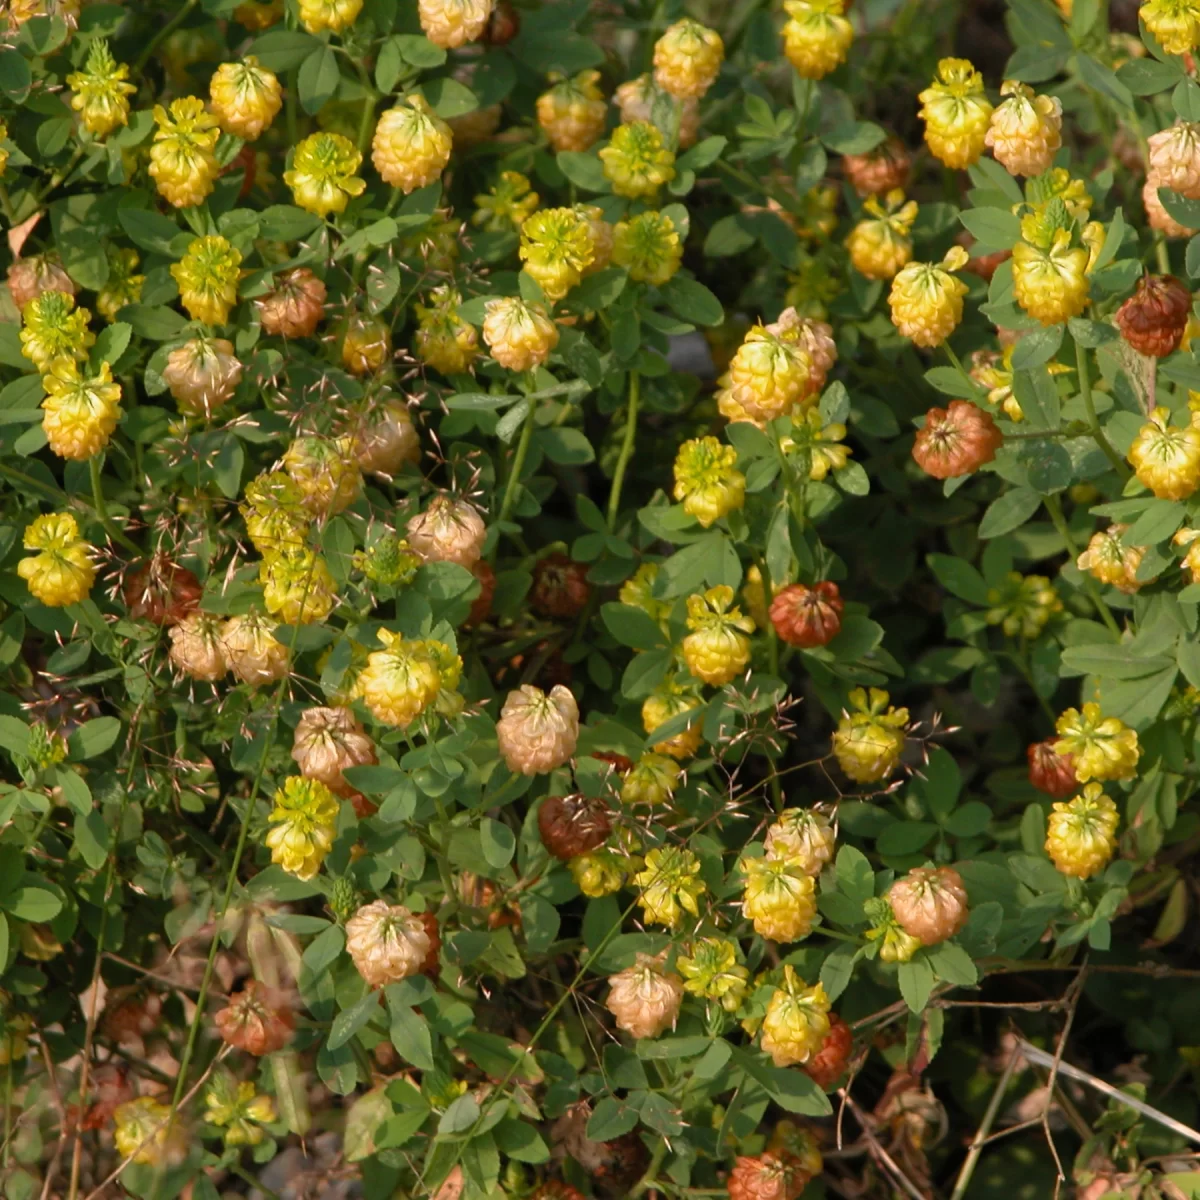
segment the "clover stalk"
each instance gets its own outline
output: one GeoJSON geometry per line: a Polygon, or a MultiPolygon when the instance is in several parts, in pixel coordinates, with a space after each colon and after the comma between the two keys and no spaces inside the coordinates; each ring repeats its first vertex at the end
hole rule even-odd
{"type": "Polygon", "coordinates": [[[630,370],[629,389],[626,422],[622,444],[614,472],[607,513],[608,530],[613,531],[619,511],[622,488],[629,463],[632,457],[636,442],[637,421],[640,397],[640,373],[636,370],[630,370]]]}

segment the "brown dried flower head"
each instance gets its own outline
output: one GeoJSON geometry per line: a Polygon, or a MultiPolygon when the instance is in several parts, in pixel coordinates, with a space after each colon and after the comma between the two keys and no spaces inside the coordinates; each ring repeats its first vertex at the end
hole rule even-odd
{"type": "Polygon", "coordinates": [[[611,831],[609,816],[600,802],[579,794],[566,796],[549,796],[538,810],[538,826],[542,842],[552,855],[564,861],[595,849],[604,843],[611,831]]]}
{"type": "Polygon", "coordinates": [[[810,586],[795,584],[785,587],[775,596],[770,608],[770,618],[778,636],[790,645],[808,649],[828,644],[840,630],[844,605],[837,585],[830,581],[823,581],[810,586]]]}
{"type": "Polygon", "coordinates": [[[931,408],[927,413],[924,427],[917,432],[911,456],[927,474],[939,479],[946,479],[972,473],[993,460],[1004,439],[990,415],[968,401],[953,399],[947,409],[931,408]]]}
{"type": "Polygon", "coordinates": [[[294,1029],[294,1015],[290,1006],[281,994],[255,980],[248,980],[242,991],[231,996],[225,1009],[216,1014],[215,1021],[218,1033],[226,1043],[256,1056],[261,1056],[284,1048],[290,1040],[294,1029]]]}

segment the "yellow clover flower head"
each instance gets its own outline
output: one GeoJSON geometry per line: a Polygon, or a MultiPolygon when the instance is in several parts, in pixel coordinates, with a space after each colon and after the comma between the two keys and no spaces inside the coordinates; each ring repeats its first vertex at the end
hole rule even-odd
{"type": "Polygon", "coordinates": [[[254,141],[269,127],[282,106],[282,90],[278,79],[272,71],[260,65],[252,54],[239,62],[223,63],[210,79],[211,108],[225,131],[246,141],[254,141]]]}
{"type": "Polygon", "coordinates": [[[212,190],[220,169],[214,151],[219,136],[218,119],[206,111],[204,101],[193,95],[173,100],[168,108],[157,105],[152,112],[157,126],[151,148],[149,172],[160,194],[175,207],[182,208],[199,204],[212,190]]]}
{"type": "Polygon", "coordinates": [[[871,688],[869,692],[857,687],[849,694],[850,709],[844,713],[833,735],[832,750],[842,770],[852,780],[862,783],[878,782],[887,778],[898,764],[905,742],[905,728],[910,717],[907,708],[897,709],[889,705],[890,695],[882,689],[871,688]]]}
{"type": "Polygon", "coordinates": [[[1085,785],[1081,794],[1066,802],[1055,802],[1048,820],[1045,849],[1057,868],[1062,874],[1085,880],[1105,867],[1112,857],[1116,846],[1117,807],[1098,782],[1090,782],[1085,785]]]}
{"type": "Polygon", "coordinates": [[[1122,538],[1128,526],[1112,525],[1108,529],[1099,531],[1093,535],[1084,551],[1077,557],[1076,564],[1081,571],[1087,571],[1095,578],[1129,595],[1141,589],[1142,583],[1137,577],[1137,572],[1146,551],[1145,547],[1124,545],[1122,538]]]}
{"type": "Polygon", "coordinates": [[[557,80],[551,75],[553,86],[539,96],[536,105],[538,121],[555,152],[587,150],[603,133],[608,107],[598,86],[600,72],[586,69],[572,78],[557,80]]]}
{"type": "Polygon", "coordinates": [[[95,375],[83,375],[76,360],[61,357],[53,363],[42,381],[46,396],[42,404],[44,415],[42,425],[51,449],[56,454],[71,461],[86,461],[106,445],[122,414],[120,385],[113,382],[109,363],[102,363],[95,375]]]}
{"type": "Polygon", "coordinates": [[[47,291],[27,302],[22,312],[22,328],[19,335],[24,356],[32,361],[39,371],[47,371],[55,360],[64,357],[81,359],[86,357],[88,350],[95,342],[95,336],[88,328],[91,314],[86,308],[76,308],[74,297],[68,293],[57,291],[47,291]]]}
{"type": "Polygon", "coordinates": [[[768,829],[764,842],[765,857],[769,860],[780,860],[794,863],[810,876],[817,876],[824,866],[832,861],[836,845],[836,834],[828,817],[817,809],[794,807],[785,809],[768,829]]]}
{"type": "Polygon", "coordinates": [[[780,443],[785,453],[790,456],[807,453],[809,457],[808,477],[815,481],[823,481],[831,471],[839,471],[845,467],[853,452],[851,448],[841,444],[847,433],[846,425],[838,422],[825,423],[818,408],[814,407],[802,412],[792,412],[792,433],[781,438],[780,443]]]}
{"type": "Polygon", "coordinates": [[[332,609],[336,596],[335,584],[325,560],[308,547],[282,541],[260,564],[259,577],[264,590],[264,602],[267,610],[284,624],[299,625],[323,620],[332,609]]]}
{"type": "Polygon", "coordinates": [[[1164,51],[1169,54],[1180,55],[1188,53],[1200,45],[1200,5],[1194,0],[1149,0],[1139,8],[1139,16],[1149,32],[1156,38],[1164,51]]]}
{"type": "Polygon", "coordinates": [[[632,877],[632,881],[640,890],[639,900],[645,922],[661,924],[673,929],[682,923],[685,913],[695,917],[699,916],[698,899],[707,890],[704,881],[699,877],[700,861],[693,852],[685,848],[670,846],[652,850],[646,854],[644,868],[632,877]]]}
{"type": "Polygon", "coordinates": [[[867,901],[865,909],[873,924],[866,932],[867,940],[879,942],[878,958],[885,963],[907,963],[923,945],[919,938],[907,932],[899,923],[887,897],[878,897],[867,901]]]}
{"type": "Polygon", "coordinates": [[[193,239],[180,262],[172,265],[170,270],[179,288],[181,302],[193,319],[211,325],[223,325],[228,321],[230,310],[237,302],[237,291],[242,255],[220,234],[193,239]]]}
{"type": "Polygon", "coordinates": [[[1007,97],[992,113],[985,141],[997,160],[1014,176],[1038,176],[1049,168],[1061,144],[1062,106],[1058,98],[1035,94],[1028,85],[1008,79],[1002,84],[1001,95],[1007,97]]]}
{"type": "Polygon", "coordinates": [[[461,294],[450,286],[440,286],[431,291],[428,305],[419,304],[414,306],[419,324],[414,340],[414,351],[419,359],[445,375],[467,371],[478,353],[478,337],[474,327],[459,316],[461,294]]]}
{"type": "Polygon", "coordinates": [[[768,326],[760,323],[752,327],[730,362],[727,386],[718,397],[720,411],[731,420],[749,420],[762,427],[769,421],[788,412],[811,398],[811,382],[818,372],[812,356],[798,338],[789,336],[777,326],[768,326]]]}
{"type": "Polygon", "coordinates": [[[363,6],[363,0],[299,0],[298,4],[300,21],[305,30],[314,35],[327,30],[332,33],[339,33],[352,25],[356,20],[363,6]]]}
{"type": "Polygon", "coordinates": [[[762,1024],[762,1047],[772,1058],[776,1066],[783,1067],[805,1062],[820,1049],[829,1030],[830,1001],[821,983],[809,987],[791,965],[785,965],[783,980],[770,999],[762,1024]]]}
{"type": "Polygon", "coordinates": [[[912,260],[911,230],[918,213],[916,201],[906,201],[903,192],[897,189],[887,193],[882,204],[878,196],[869,196],[862,207],[868,215],[855,226],[845,242],[853,267],[866,278],[874,280],[890,280],[912,260]]]}
{"type": "Polygon", "coordinates": [[[715,31],[689,18],[685,18],[671,25],[656,42],[653,55],[654,78],[659,87],[679,100],[698,99],[704,95],[717,77],[724,54],[724,46],[721,38],[715,31]]]}
{"type": "Polygon", "coordinates": [[[755,932],[762,937],[782,943],[793,942],[809,936],[817,911],[814,880],[797,858],[745,857],[740,864],[740,869],[745,878],[742,908],[744,915],[753,921],[755,932]]]}
{"type": "Polygon", "coordinates": [[[608,143],[599,153],[605,176],[611,183],[614,193],[633,199],[652,199],[660,188],[675,177],[675,156],[665,144],[661,133],[656,126],[647,121],[634,121],[618,126],[608,143]]]}
{"type": "Polygon", "coordinates": [[[263,1126],[274,1122],[277,1118],[274,1103],[270,1096],[259,1093],[253,1081],[237,1082],[228,1071],[221,1071],[214,1076],[205,1097],[206,1108],[205,1117],[208,1123],[224,1130],[224,1139],[227,1146],[257,1146],[265,1140],[267,1133],[263,1126]]]}
{"type": "Polygon", "coordinates": [[[274,796],[273,807],[268,819],[272,827],[266,835],[265,842],[271,852],[272,862],[302,880],[310,880],[316,876],[325,857],[333,847],[340,802],[328,786],[317,780],[296,776],[287,778],[274,796]]]}
{"type": "Polygon", "coordinates": [[[804,79],[819,80],[838,67],[845,59],[853,38],[853,28],[844,15],[844,0],[785,0],[783,7],[789,18],[782,28],[785,54],[799,75],[804,79]]]}
{"type": "Polygon", "coordinates": [[[1200,429],[1193,424],[1180,428],[1170,424],[1170,411],[1164,407],[1157,407],[1135,437],[1127,456],[1140,482],[1161,499],[1182,500],[1192,495],[1200,484],[1200,429]]]}
{"type": "Polygon", "coordinates": [[[82,124],[93,137],[103,138],[115,129],[127,124],[130,108],[128,97],[136,92],[136,87],[127,81],[129,69],[125,64],[118,64],[113,58],[106,39],[98,38],[91,43],[83,71],[74,72],[68,76],[66,82],[72,93],[70,100],[71,107],[80,114],[82,124]]]}
{"type": "Polygon", "coordinates": [[[1014,297],[1025,311],[1044,325],[1058,324],[1082,313],[1088,302],[1089,282],[1087,276],[1090,255],[1086,246],[1073,244],[1071,230],[1053,226],[1053,203],[1049,222],[1045,215],[1037,212],[1027,214],[1022,220],[1022,238],[1013,249],[1012,264],[1014,297]]]}
{"type": "Polygon", "coordinates": [[[589,853],[572,857],[567,864],[573,878],[582,893],[590,898],[599,898],[617,893],[624,885],[626,872],[626,860],[616,852],[604,847],[589,853]]]}
{"type": "Polygon", "coordinates": [[[539,200],[538,194],[532,191],[530,181],[526,175],[515,171],[503,171],[488,193],[476,195],[474,201],[476,208],[470,223],[489,232],[507,232],[513,229],[520,229],[523,223],[537,207],[539,200]]]}
{"type": "Polygon", "coordinates": [[[751,644],[747,635],[755,630],[754,619],[744,615],[734,603],[734,590],[726,585],[718,585],[701,594],[693,594],[687,598],[687,627],[691,632],[683,639],[682,650],[685,663],[692,675],[714,686],[724,686],[743,670],[750,660],[751,644]]]}
{"type": "Polygon", "coordinates": [[[639,804],[658,805],[670,800],[680,778],[681,770],[677,762],[667,755],[647,751],[641,755],[638,761],[621,781],[621,799],[623,804],[630,805],[639,804]]]}
{"type": "Polygon", "coordinates": [[[485,30],[493,8],[493,0],[418,0],[418,14],[422,30],[430,41],[444,49],[454,49],[467,43],[477,41],[485,30]]]}
{"type": "Polygon", "coordinates": [[[443,686],[443,677],[427,642],[410,640],[381,629],[377,635],[384,648],[371,653],[359,680],[359,689],[365,703],[377,720],[384,724],[405,728],[435,702],[443,686]]]}
{"type": "Polygon", "coordinates": [[[436,180],[449,161],[452,149],[453,136],[449,126],[433,110],[422,95],[414,91],[380,117],[372,142],[372,161],[383,180],[407,194],[436,180]]]}
{"type": "Polygon", "coordinates": [[[17,571],[35,598],[49,607],[62,607],[77,603],[87,596],[95,579],[95,566],[92,560],[93,547],[81,538],[78,525],[72,514],[60,512],[36,517],[27,528],[23,540],[24,547],[37,553],[18,562],[17,571]]]}
{"type": "Polygon", "coordinates": [[[266,557],[284,546],[302,547],[313,519],[304,505],[304,493],[292,478],[281,470],[260,475],[246,485],[240,511],[246,523],[248,534],[256,549],[266,557]]]}
{"type": "Polygon", "coordinates": [[[926,348],[936,347],[946,340],[958,325],[963,316],[963,298],[969,288],[952,273],[964,266],[969,257],[963,247],[953,246],[940,264],[924,263],[909,263],[893,279],[889,297],[892,320],[898,331],[919,346],[926,348]]]}
{"type": "Polygon", "coordinates": [[[724,445],[715,437],[708,436],[686,442],[680,447],[674,466],[674,498],[683,502],[685,510],[706,528],[731,511],[742,508],[745,492],[745,476],[736,469],[737,452],[733,447],[724,445]]]}
{"type": "Polygon", "coordinates": [[[967,59],[945,58],[939,61],[935,81],[918,95],[923,104],[919,114],[926,124],[925,139],[932,153],[948,168],[966,168],[982,155],[993,109],[985,94],[982,76],[967,59]]]}
{"type": "Polygon", "coordinates": [[[1057,754],[1072,756],[1076,777],[1081,784],[1093,780],[1128,780],[1135,776],[1141,751],[1137,733],[1118,718],[1104,717],[1098,703],[1088,702],[1079,710],[1071,708],[1061,713],[1055,725],[1059,736],[1053,747],[1057,754]]]}
{"type": "Polygon", "coordinates": [[[631,279],[661,287],[674,276],[681,263],[683,248],[677,229],[668,215],[656,211],[648,211],[616,224],[612,236],[612,262],[627,269],[631,279]]]}
{"type": "Polygon", "coordinates": [[[485,318],[482,329],[483,337],[494,360],[502,366],[513,371],[525,371],[544,363],[557,345],[559,336],[557,327],[540,304],[526,302],[519,297],[500,297],[489,300],[485,307],[485,318]]]}
{"type": "Polygon", "coordinates": [[[353,440],[347,437],[333,438],[303,436],[294,439],[283,456],[283,468],[299,488],[304,506],[316,517],[329,517],[342,511],[357,498],[362,483],[353,440]]]}
{"type": "Polygon", "coordinates": [[[186,1135],[176,1122],[171,1122],[171,1106],[149,1096],[143,1096],[118,1105],[113,1114],[115,1147],[122,1158],[131,1158],[133,1163],[145,1165],[157,1165],[165,1162],[173,1163],[183,1158],[187,1148],[186,1135]]]}
{"type": "Polygon", "coordinates": [[[519,253],[526,272],[538,283],[547,299],[553,302],[561,299],[578,283],[594,259],[594,247],[588,222],[572,208],[550,208],[533,213],[522,223],[519,253]]]}
{"type": "Polygon", "coordinates": [[[705,999],[718,1001],[727,1012],[734,1012],[740,1007],[747,994],[749,979],[749,970],[738,962],[738,951],[735,943],[725,938],[704,937],[689,946],[689,953],[678,958],[676,965],[686,992],[705,999]]]}
{"type": "Polygon", "coordinates": [[[283,180],[292,191],[296,205],[320,217],[344,211],[350,199],[359,195],[365,190],[366,182],[356,174],[363,158],[350,139],[338,133],[320,132],[306,137],[294,149],[291,168],[284,172],[283,180]]]}

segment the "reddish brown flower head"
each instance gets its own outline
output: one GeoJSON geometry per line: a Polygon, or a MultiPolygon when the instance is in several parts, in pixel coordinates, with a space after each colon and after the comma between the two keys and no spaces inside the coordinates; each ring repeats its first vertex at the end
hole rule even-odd
{"type": "Polygon", "coordinates": [[[227,1007],[215,1015],[215,1022],[223,1041],[258,1057],[281,1049],[289,1042],[294,1026],[294,1015],[281,996],[254,980],[246,981],[243,991],[231,996],[227,1007]]]}
{"type": "Polygon", "coordinates": [[[755,1157],[739,1156],[727,1183],[730,1200],[795,1200],[801,1194],[808,1178],[802,1171],[797,1171],[789,1156],[766,1153],[755,1157]]]}
{"type": "Polygon", "coordinates": [[[932,408],[927,412],[925,426],[917,432],[912,452],[913,458],[925,472],[935,478],[946,479],[972,473],[993,459],[1004,438],[990,415],[968,401],[956,399],[951,401],[948,409],[932,408]]]}
{"type": "Polygon", "coordinates": [[[861,197],[883,194],[894,189],[906,189],[911,169],[911,157],[903,144],[896,137],[890,137],[883,143],[865,154],[843,156],[842,162],[844,174],[847,181],[861,197]]]}
{"type": "Polygon", "coordinates": [[[472,566],[472,572],[481,584],[480,592],[473,602],[465,622],[465,626],[472,627],[480,625],[486,620],[490,613],[496,585],[496,577],[494,571],[488,562],[481,558],[472,566]]]}
{"type": "Polygon", "coordinates": [[[788,644],[807,649],[828,644],[840,630],[844,606],[836,583],[824,581],[810,586],[795,584],[785,587],[775,596],[770,609],[771,621],[778,636],[788,644]]]}
{"type": "Polygon", "coordinates": [[[576,794],[567,796],[551,796],[544,801],[538,812],[538,826],[543,843],[551,854],[564,861],[595,849],[604,843],[612,828],[607,812],[598,801],[576,794]]]}
{"type": "Polygon", "coordinates": [[[594,751],[589,756],[598,759],[609,764],[617,774],[623,776],[633,769],[634,764],[631,759],[618,753],[601,751],[594,751]]]}
{"type": "Polygon", "coordinates": [[[829,1013],[829,1031],[820,1049],[801,1067],[822,1089],[827,1089],[839,1079],[843,1073],[853,1046],[853,1034],[848,1024],[835,1013],[829,1013]]]}
{"type": "Polygon", "coordinates": [[[1114,316],[1114,322],[1127,343],[1136,351],[1151,357],[1165,357],[1179,348],[1191,309],[1192,297],[1187,288],[1172,275],[1144,275],[1139,281],[1133,295],[1123,303],[1114,316]]]}
{"type": "Polygon", "coordinates": [[[280,275],[272,292],[255,301],[263,330],[268,334],[291,338],[309,337],[314,333],[324,314],[326,295],[326,286],[310,269],[301,267],[287,271],[280,275]]]}
{"type": "Polygon", "coordinates": [[[123,583],[123,595],[130,617],[136,620],[146,620],[161,626],[171,626],[181,621],[198,607],[203,591],[201,584],[193,572],[174,563],[165,554],[159,553],[128,575],[123,583]]]}
{"type": "Polygon", "coordinates": [[[1071,796],[1079,787],[1072,756],[1058,754],[1054,749],[1056,738],[1045,741],[1029,744],[1027,751],[1030,783],[1037,789],[1056,799],[1061,799],[1071,796]]]}
{"type": "Polygon", "coordinates": [[[934,945],[955,935],[965,924],[969,915],[967,892],[961,876],[951,867],[915,868],[892,884],[887,894],[896,919],[904,931],[926,946],[934,945]]]}
{"type": "Polygon", "coordinates": [[[440,961],[439,957],[441,944],[440,929],[436,914],[432,912],[423,912],[416,915],[423,925],[430,944],[430,949],[419,971],[432,979],[436,980],[440,970],[440,961]]]}
{"type": "Polygon", "coordinates": [[[506,0],[500,0],[493,10],[484,32],[482,40],[488,45],[503,46],[515,38],[520,29],[520,13],[506,0]]]}
{"type": "Polygon", "coordinates": [[[113,1041],[122,1044],[144,1039],[158,1027],[163,1003],[162,999],[157,993],[123,989],[110,995],[102,1023],[103,1032],[113,1041]]]}
{"type": "Polygon", "coordinates": [[[591,589],[586,578],[587,567],[573,562],[564,554],[555,552],[539,560],[534,569],[534,579],[530,598],[532,606],[540,615],[557,619],[569,619],[578,615],[587,604],[591,589]]]}

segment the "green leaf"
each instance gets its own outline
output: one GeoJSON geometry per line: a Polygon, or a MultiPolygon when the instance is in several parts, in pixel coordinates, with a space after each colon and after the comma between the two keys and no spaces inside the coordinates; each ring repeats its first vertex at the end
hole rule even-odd
{"type": "Polygon", "coordinates": [[[604,1096],[597,1103],[587,1123],[586,1136],[590,1141],[611,1141],[636,1127],[639,1117],[638,1109],[627,1101],[611,1096],[604,1096]]]}
{"type": "Polygon", "coordinates": [[[1065,327],[1060,324],[1038,329],[1023,335],[1013,350],[1012,365],[1014,371],[1025,370],[1040,366],[1052,360],[1061,347],[1065,327]]]}
{"type": "Polygon", "coordinates": [[[548,458],[553,462],[561,465],[578,466],[595,461],[595,452],[585,433],[581,430],[559,426],[537,430],[536,437],[538,443],[548,458]]]}
{"type": "Polygon", "coordinates": [[[267,32],[255,40],[248,49],[263,65],[278,74],[301,65],[319,44],[318,39],[303,31],[278,29],[267,32]]]}
{"type": "Polygon", "coordinates": [[[925,951],[923,956],[936,973],[938,977],[946,982],[960,986],[974,986],[978,981],[978,971],[970,955],[960,945],[947,941],[925,951]]]}
{"type": "Polygon", "coordinates": [[[1067,675],[1093,674],[1113,679],[1140,679],[1165,670],[1172,665],[1172,659],[1163,655],[1148,655],[1139,652],[1129,644],[1115,645],[1092,644],[1066,647],[1062,653],[1063,673],[1067,675]]]}
{"type": "Polygon", "coordinates": [[[988,587],[982,576],[975,567],[961,558],[940,554],[929,554],[925,560],[942,586],[954,595],[972,604],[982,607],[988,605],[988,587]]]}
{"type": "Polygon", "coordinates": [[[372,989],[350,1008],[344,1010],[334,1019],[327,1042],[328,1047],[332,1052],[345,1045],[368,1023],[379,1007],[380,993],[372,989]]]}
{"type": "Polygon", "coordinates": [[[313,50],[300,66],[297,78],[299,101],[306,113],[316,114],[334,94],[340,81],[340,73],[336,55],[330,46],[325,45],[313,50]]]}
{"type": "Polygon", "coordinates": [[[739,214],[733,214],[722,218],[715,222],[706,236],[703,251],[707,257],[723,257],[738,254],[750,248],[755,243],[755,235],[742,224],[739,214]]]}
{"type": "Polygon", "coordinates": [[[109,833],[104,821],[99,812],[94,811],[86,813],[76,813],[74,824],[74,845],[88,867],[94,870],[99,869],[107,861],[109,850],[109,833]]]}
{"type": "Polygon", "coordinates": [[[939,392],[953,397],[977,401],[984,393],[983,389],[956,367],[934,367],[925,372],[925,380],[939,392]]]}
{"type": "Polygon", "coordinates": [[[596,154],[570,151],[562,151],[557,154],[556,161],[559,168],[570,182],[585,190],[593,192],[611,192],[611,186],[604,174],[603,167],[596,154]]]}
{"type": "Polygon", "coordinates": [[[117,211],[118,220],[127,235],[140,249],[173,256],[172,244],[182,231],[173,220],[157,212],[141,208],[119,207],[117,211]]]}
{"type": "Polygon", "coordinates": [[[902,997],[912,1012],[918,1013],[924,1010],[935,983],[934,973],[928,962],[922,957],[898,965],[898,986],[902,997]]]}
{"type": "Polygon", "coordinates": [[[116,743],[121,731],[121,721],[113,717],[101,717],[87,722],[75,730],[68,739],[68,754],[71,761],[79,761],[95,757],[111,748],[116,743]]]}
{"type": "Polygon", "coordinates": [[[0,53],[0,90],[12,100],[19,104],[23,101],[32,84],[32,74],[28,62],[22,54],[12,49],[7,49],[0,53]]]}
{"type": "Polygon", "coordinates": [[[1177,85],[1172,95],[1172,104],[1177,114],[1183,121],[1190,122],[1200,121],[1200,87],[1191,78],[1183,78],[1177,85]]]}
{"type": "Polygon", "coordinates": [[[62,909],[63,905],[59,895],[47,888],[30,885],[23,885],[18,887],[3,900],[3,907],[16,918],[33,923],[43,923],[53,920],[62,909]]]}
{"type": "Polygon", "coordinates": [[[1171,537],[1187,518],[1187,509],[1178,502],[1157,498],[1149,502],[1145,510],[1122,536],[1127,545],[1148,546],[1163,542],[1171,537]]]}
{"type": "Polygon", "coordinates": [[[451,1135],[465,1132],[473,1127],[479,1119],[480,1109],[476,1097],[470,1092],[455,1099],[442,1115],[438,1125],[438,1133],[442,1135],[451,1135]]]}
{"type": "Polygon", "coordinates": [[[443,65],[447,58],[446,51],[433,43],[423,35],[405,34],[396,36],[391,39],[396,45],[404,59],[412,66],[422,70],[432,69],[443,65]]]}
{"type": "Polygon", "coordinates": [[[624,268],[611,267],[586,277],[572,290],[567,298],[568,305],[575,311],[601,311],[609,307],[623,291],[628,281],[628,275],[624,268]]]}
{"type": "Polygon", "coordinates": [[[1147,96],[1159,93],[1176,84],[1181,79],[1181,71],[1177,59],[1173,58],[1169,61],[1162,62],[1152,58],[1133,58],[1123,64],[1116,72],[1118,80],[1135,96],[1147,96]]]}
{"type": "Polygon", "coordinates": [[[858,948],[846,943],[838,943],[823,962],[820,973],[820,981],[831,1001],[835,1001],[846,989],[853,975],[853,969],[860,952],[858,948]]]}
{"type": "Polygon", "coordinates": [[[943,821],[954,809],[962,788],[961,772],[954,757],[944,747],[933,747],[929,752],[928,762],[913,780],[913,791],[926,805],[936,820],[943,821]]]}
{"type": "Polygon", "coordinates": [[[821,136],[821,140],[828,149],[844,155],[857,155],[866,153],[883,142],[887,135],[880,126],[871,122],[859,121],[851,121],[838,126],[821,136]]]}
{"type": "Polygon", "coordinates": [[[1089,55],[1078,53],[1075,61],[1082,81],[1085,85],[1106,95],[1124,109],[1128,110],[1134,107],[1133,97],[1130,91],[1110,68],[1089,55]]]}
{"type": "Polygon", "coordinates": [[[987,254],[1010,249],[1020,240],[1020,219],[1010,211],[993,207],[967,209],[959,214],[959,220],[975,239],[977,244],[972,250],[980,254],[987,254]]]}
{"type": "Polygon", "coordinates": [[[864,854],[853,846],[844,845],[839,848],[835,862],[836,873],[839,892],[859,909],[874,895],[874,875],[869,861],[864,854]]]}
{"type": "Polygon", "coordinates": [[[801,1071],[776,1067],[760,1054],[739,1048],[734,1050],[734,1059],[744,1072],[762,1086],[776,1103],[786,1111],[814,1117],[827,1116],[833,1111],[827,1096],[808,1075],[801,1071]]]}
{"type": "Polygon", "coordinates": [[[979,538],[987,540],[1011,532],[1027,522],[1037,512],[1042,502],[1038,493],[1026,488],[1015,488],[997,498],[985,512],[979,527],[979,538]]]}
{"type": "Polygon", "coordinates": [[[724,320],[724,311],[719,301],[713,293],[701,283],[677,274],[660,288],[663,297],[674,312],[683,319],[699,325],[716,326],[724,320]]]}
{"type": "Polygon", "coordinates": [[[1158,190],[1159,199],[1171,217],[1189,230],[1200,230],[1200,201],[1187,199],[1176,192],[1161,186],[1158,190]]]}
{"type": "Polygon", "coordinates": [[[907,820],[895,822],[884,829],[877,839],[876,846],[880,854],[891,856],[903,856],[916,853],[922,850],[938,832],[938,827],[931,822],[907,820]]]}
{"type": "Polygon", "coordinates": [[[187,322],[180,314],[165,306],[130,305],[124,308],[121,315],[130,325],[134,332],[153,341],[166,341],[178,339],[184,334],[187,328],[187,322]]]}
{"type": "Polygon", "coordinates": [[[715,162],[723,152],[727,144],[727,138],[720,136],[708,136],[677,158],[677,168],[684,170],[699,171],[715,162]]]}
{"type": "Polygon", "coordinates": [[[397,1052],[406,1061],[421,1070],[433,1070],[436,1066],[430,1029],[426,1018],[410,1006],[392,1003],[390,986],[388,1000],[391,1015],[390,1028],[390,1039],[397,1052]]]}
{"type": "Polygon", "coordinates": [[[546,1162],[550,1159],[550,1149],[535,1127],[514,1117],[503,1120],[491,1133],[501,1153],[514,1160],[536,1165],[546,1162]]]}
{"type": "Polygon", "coordinates": [[[664,648],[668,642],[658,624],[643,610],[621,603],[610,602],[602,605],[600,612],[606,628],[618,642],[639,651],[650,651],[664,648]]]}
{"type": "Polygon", "coordinates": [[[438,115],[444,119],[452,119],[476,110],[479,106],[475,93],[463,84],[449,76],[423,83],[421,89],[429,103],[438,115]]]}
{"type": "Polygon", "coordinates": [[[484,817],[480,822],[480,842],[483,854],[490,866],[497,869],[505,867],[512,861],[516,848],[516,838],[511,828],[499,821],[484,817]]]}

